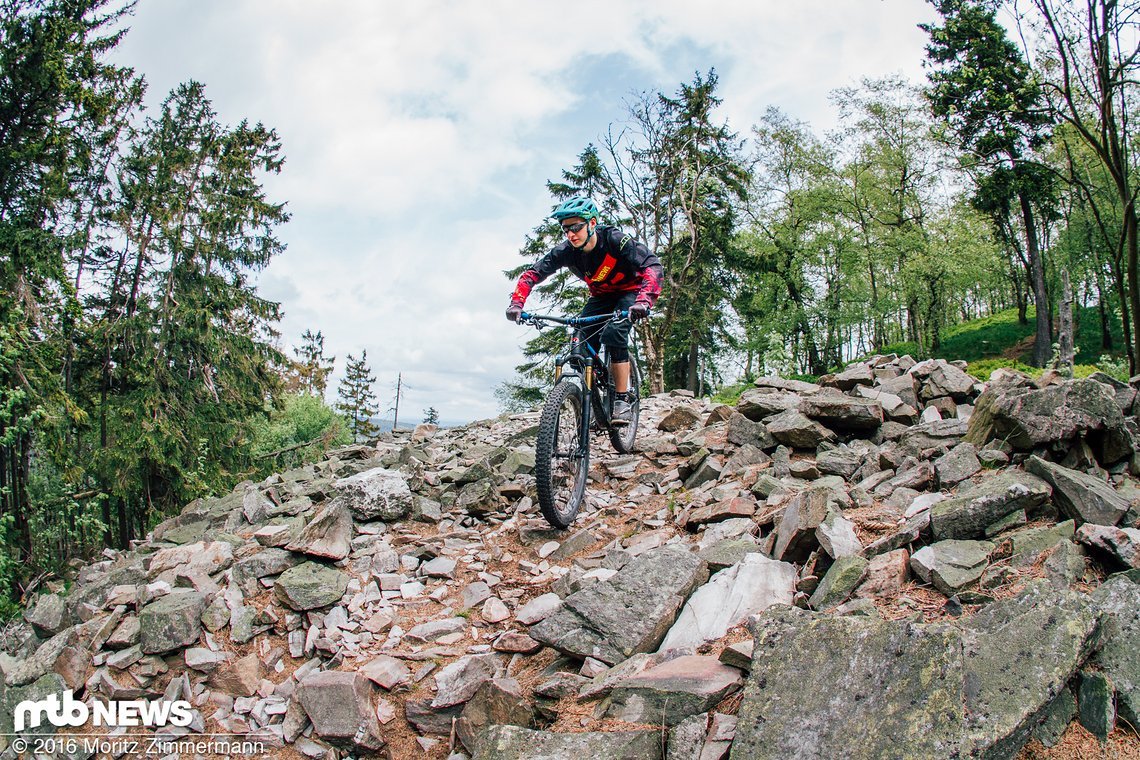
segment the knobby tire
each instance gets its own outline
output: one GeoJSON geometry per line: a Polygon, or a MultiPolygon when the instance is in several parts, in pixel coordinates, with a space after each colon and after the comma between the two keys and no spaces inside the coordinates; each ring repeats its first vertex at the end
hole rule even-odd
{"type": "MultiPolygon", "coordinates": [[[[627,454],[633,451],[635,443],[640,407],[640,378],[639,369],[635,358],[631,355],[629,359],[630,365],[630,374],[631,422],[626,426],[609,426],[609,435],[612,445],[618,453],[627,454]]],[[[614,402],[616,398],[613,383],[612,369],[609,374],[610,382],[607,392],[609,408],[612,412],[614,402]]]]}
{"type": "Polygon", "coordinates": [[[581,386],[568,380],[564,380],[556,385],[548,397],[541,414],[537,439],[535,471],[538,500],[542,514],[551,525],[560,529],[567,529],[575,518],[583,500],[588,475],[589,457],[588,439],[583,447],[580,440],[581,422],[585,401],[581,386]]]}

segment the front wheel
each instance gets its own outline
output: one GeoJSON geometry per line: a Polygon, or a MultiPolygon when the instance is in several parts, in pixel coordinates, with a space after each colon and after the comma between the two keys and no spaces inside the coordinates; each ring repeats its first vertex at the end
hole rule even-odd
{"type": "Polygon", "coordinates": [[[581,439],[581,422],[584,406],[583,388],[573,382],[565,380],[556,385],[546,402],[541,415],[536,446],[535,473],[539,506],[543,515],[553,527],[567,529],[575,518],[584,496],[588,474],[589,456],[588,440],[581,439]]]}
{"type": "MultiPolygon", "coordinates": [[[[640,389],[641,379],[636,359],[631,355],[629,359],[630,367],[629,394],[629,402],[631,406],[631,418],[628,424],[620,426],[610,426],[609,431],[611,442],[617,452],[624,454],[632,452],[634,447],[639,418],[640,404],[640,389]]],[[[612,410],[616,396],[612,381],[613,375],[611,370],[610,375],[611,381],[607,388],[607,406],[612,410]]]]}

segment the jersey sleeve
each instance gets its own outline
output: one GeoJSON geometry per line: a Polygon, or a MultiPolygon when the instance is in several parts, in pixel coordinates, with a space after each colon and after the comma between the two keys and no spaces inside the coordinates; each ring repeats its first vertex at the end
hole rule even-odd
{"type": "Polygon", "coordinates": [[[565,258],[565,245],[560,244],[540,259],[521,275],[511,296],[511,305],[523,306],[533,287],[544,280],[559,269],[566,265],[565,258]]]}
{"type": "Polygon", "coordinates": [[[641,280],[641,286],[638,291],[636,302],[644,303],[651,307],[655,304],[661,292],[664,273],[660,260],[644,243],[627,234],[614,232],[621,237],[616,241],[620,256],[628,259],[639,273],[641,280]]]}

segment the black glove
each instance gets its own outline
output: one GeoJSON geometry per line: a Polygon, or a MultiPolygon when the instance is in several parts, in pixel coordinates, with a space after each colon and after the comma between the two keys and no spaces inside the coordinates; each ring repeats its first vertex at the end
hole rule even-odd
{"type": "Polygon", "coordinates": [[[511,304],[506,311],[506,318],[513,322],[518,322],[523,310],[523,306],[516,304],[511,304]]]}
{"type": "Polygon", "coordinates": [[[633,323],[641,319],[647,318],[651,307],[647,304],[642,302],[637,302],[630,306],[628,313],[629,318],[633,323]]]}

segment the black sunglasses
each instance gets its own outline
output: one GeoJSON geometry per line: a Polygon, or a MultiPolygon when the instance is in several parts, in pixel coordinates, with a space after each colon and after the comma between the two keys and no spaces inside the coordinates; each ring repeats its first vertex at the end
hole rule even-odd
{"type": "Polygon", "coordinates": [[[582,230],[589,222],[582,222],[568,225],[561,225],[564,233],[576,233],[582,230]]]}

